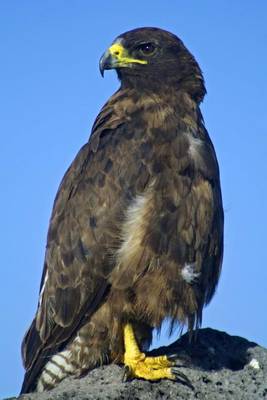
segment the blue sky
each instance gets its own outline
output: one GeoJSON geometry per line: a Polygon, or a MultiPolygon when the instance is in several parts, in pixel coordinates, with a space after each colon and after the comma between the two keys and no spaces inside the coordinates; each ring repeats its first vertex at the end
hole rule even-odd
{"type": "MultiPolygon", "coordinates": [[[[267,247],[266,231],[267,133],[267,52],[267,5],[265,1],[236,0],[232,2],[204,0],[126,1],[73,1],[69,0],[25,1],[14,0],[0,2],[1,71],[0,76],[1,97],[0,118],[1,144],[0,148],[1,216],[0,242],[1,256],[1,280],[0,303],[1,317],[0,344],[1,366],[0,397],[18,394],[23,374],[20,357],[20,341],[34,314],[36,307],[49,218],[54,197],[63,174],[79,149],[88,138],[93,121],[102,105],[118,86],[115,72],[108,72],[102,80],[98,70],[98,61],[102,53],[117,35],[132,28],[144,26],[157,26],[171,31],[180,36],[199,62],[204,73],[208,93],[202,106],[207,128],[215,145],[220,165],[226,222],[225,233],[225,256],[221,280],[215,297],[204,313],[203,326],[208,326],[250,339],[267,346],[267,319],[266,306],[267,272],[265,251],[267,247]]],[[[167,339],[163,334],[160,343],[165,343],[167,339]]]]}

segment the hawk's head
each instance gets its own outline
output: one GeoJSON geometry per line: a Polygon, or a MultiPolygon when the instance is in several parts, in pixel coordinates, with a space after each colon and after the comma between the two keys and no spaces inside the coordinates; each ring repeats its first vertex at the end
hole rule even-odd
{"type": "Polygon", "coordinates": [[[167,90],[170,88],[185,89],[196,101],[201,101],[205,93],[205,88],[202,74],[198,64],[192,55],[186,48],[181,40],[171,33],[157,28],[139,28],[125,33],[119,36],[101,58],[100,63],[100,70],[102,75],[106,69],[116,69],[123,86],[137,87],[140,91],[147,90],[167,90]]]}

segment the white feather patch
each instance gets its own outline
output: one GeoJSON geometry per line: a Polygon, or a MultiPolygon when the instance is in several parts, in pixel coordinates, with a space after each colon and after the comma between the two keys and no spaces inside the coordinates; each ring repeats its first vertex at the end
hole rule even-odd
{"type": "Polygon", "coordinates": [[[203,142],[201,139],[190,136],[189,137],[189,154],[196,166],[202,165],[203,161],[201,154],[201,147],[203,146],[203,142]]]}
{"type": "Polygon", "coordinates": [[[183,278],[188,284],[192,284],[196,282],[200,274],[200,273],[194,271],[194,264],[186,264],[183,268],[181,272],[181,274],[183,278]]]}
{"type": "Polygon", "coordinates": [[[126,214],[125,222],[122,229],[122,242],[121,246],[118,251],[118,260],[121,261],[124,259],[129,259],[133,258],[135,253],[139,251],[141,245],[143,240],[144,229],[143,229],[146,219],[147,214],[149,211],[149,206],[151,199],[151,193],[145,193],[147,194],[137,196],[132,203],[128,208],[126,214]]]}

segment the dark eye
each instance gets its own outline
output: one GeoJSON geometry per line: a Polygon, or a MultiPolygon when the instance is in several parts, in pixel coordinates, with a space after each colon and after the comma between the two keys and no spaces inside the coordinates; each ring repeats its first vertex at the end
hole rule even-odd
{"type": "Polygon", "coordinates": [[[156,46],[152,43],[144,43],[138,46],[138,51],[139,49],[140,53],[146,56],[150,56],[151,55],[155,52],[156,48],[156,46]]]}

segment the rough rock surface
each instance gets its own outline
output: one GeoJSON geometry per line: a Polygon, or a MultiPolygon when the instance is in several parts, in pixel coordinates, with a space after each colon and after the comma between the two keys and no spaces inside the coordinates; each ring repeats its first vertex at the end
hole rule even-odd
{"type": "Polygon", "coordinates": [[[180,382],[164,380],[154,383],[142,380],[122,381],[124,371],[122,367],[111,365],[98,368],[90,372],[84,377],[80,379],[69,378],[65,380],[54,390],[40,394],[34,393],[18,397],[21,400],[68,400],[72,399],[85,400],[111,400],[118,399],[131,400],[184,399],[189,400],[193,399],[210,400],[254,400],[267,399],[267,350],[243,338],[229,335],[225,333],[209,329],[203,329],[198,332],[197,340],[189,343],[187,334],[168,347],[158,349],[151,352],[153,354],[170,354],[177,353],[182,372],[188,376],[194,386],[194,390],[180,382]]]}

